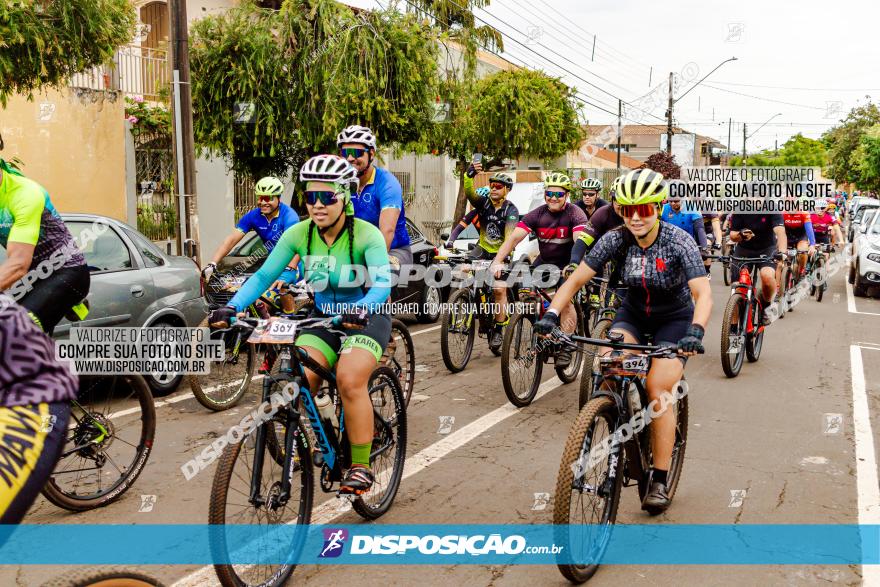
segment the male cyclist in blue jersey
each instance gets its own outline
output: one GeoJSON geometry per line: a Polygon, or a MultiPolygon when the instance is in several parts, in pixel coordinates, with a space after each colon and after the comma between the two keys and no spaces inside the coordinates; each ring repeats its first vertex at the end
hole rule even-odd
{"type": "MultiPolygon", "coordinates": [[[[82,254],[66,226],[50,201],[47,191],[37,183],[25,177],[5,161],[0,158],[0,243],[7,251],[7,259],[0,266],[0,292],[6,291],[29,312],[32,319],[46,332],[51,334],[56,326],[70,311],[87,297],[90,286],[90,274],[82,254]]],[[[80,318],[84,318],[85,312],[78,312],[80,318]]]]}
{"type": "Polygon", "coordinates": [[[411,265],[413,261],[409,235],[406,226],[406,218],[401,185],[395,176],[390,172],[377,166],[374,161],[377,147],[376,137],[369,128],[353,124],[340,132],[337,138],[337,145],[340,155],[348,161],[357,171],[358,187],[353,199],[355,217],[366,221],[378,227],[386,243],[392,265],[396,272],[402,265],[411,265]]]}
{"type": "MultiPolygon", "coordinates": [[[[295,340],[317,363],[336,370],[336,382],[344,408],[346,430],[351,446],[352,465],[342,481],[340,492],[359,495],[369,490],[374,480],[369,461],[374,430],[372,402],[368,394],[368,381],[383,354],[391,336],[391,319],[384,305],[390,296],[391,275],[386,243],[380,231],[370,223],[354,217],[351,199],[357,188],[357,172],[346,160],[334,155],[319,155],[308,160],[300,171],[300,180],[306,183],[305,197],[310,218],[287,230],[257,273],[248,280],[227,306],[213,311],[209,319],[210,326],[224,327],[253,302],[281,274],[296,254],[304,260],[304,279],[315,288],[315,312],[319,315],[342,315],[342,323],[339,329],[306,329],[295,340]],[[369,285],[358,282],[358,274],[371,276],[369,285]]],[[[321,380],[317,374],[307,371],[310,390],[320,389],[321,380]]]]}
{"type": "MultiPolygon", "coordinates": [[[[238,222],[235,229],[219,246],[212,257],[211,262],[206,265],[202,272],[206,285],[217,266],[242,239],[245,235],[252,231],[256,232],[266,248],[267,252],[271,252],[283,233],[299,221],[299,217],[295,210],[281,201],[284,187],[281,181],[275,177],[267,176],[259,180],[255,186],[255,194],[258,200],[258,207],[247,212],[238,222]]],[[[295,283],[298,277],[297,272],[298,259],[293,259],[290,266],[282,273],[270,289],[277,290],[287,284],[295,283]]],[[[294,305],[291,295],[282,295],[281,300],[284,311],[292,311],[294,305]]]]}

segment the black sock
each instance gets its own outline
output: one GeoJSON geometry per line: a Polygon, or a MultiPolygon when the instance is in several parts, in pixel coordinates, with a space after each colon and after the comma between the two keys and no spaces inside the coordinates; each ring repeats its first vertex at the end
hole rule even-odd
{"type": "Polygon", "coordinates": [[[667,476],[668,470],[654,469],[653,474],[652,481],[661,483],[666,485],[667,481],[667,476]]]}

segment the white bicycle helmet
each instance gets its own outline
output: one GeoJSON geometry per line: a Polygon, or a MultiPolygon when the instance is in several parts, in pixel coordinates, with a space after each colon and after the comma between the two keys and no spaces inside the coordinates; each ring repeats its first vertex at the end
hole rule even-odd
{"type": "Polygon", "coordinates": [[[593,190],[598,191],[602,189],[602,183],[599,179],[595,178],[586,178],[581,183],[581,189],[588,190],[593,190]]]}
{"type": "Polygon", "coordinates": [[[338,186],[347,188],[358,183],[357,171],[348,161],[336,155],[322,154],[311,158],[300,168],[300,182],[317,181],[334,183],[338,186]]]}
{"type": "Polygon", "coordinates": [[[376,138],[370,129],[366,127],[358,125],[351,125],[338,134],[337,141],[337,147],[349,143],[361,144],[373,150],[377,149],[376,142],[376,138]]]}

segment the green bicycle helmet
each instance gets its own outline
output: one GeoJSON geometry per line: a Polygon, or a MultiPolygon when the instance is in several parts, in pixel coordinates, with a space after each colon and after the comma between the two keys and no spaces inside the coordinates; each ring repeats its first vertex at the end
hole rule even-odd
{"type": "Polygon", "coordinates": [[[591,190],[600,191],[602,188],[602,183],[599,179],[595,178],[587,178],[581,182],[581,189],[586,190],[591,190]]]}
{"type": "Polygon", "coordinates": [[[499,172],[494,174],[490,177],[489,182],[495,182],[502,183],[507,189],[511,189],[513,185],[514,181],[512,177],[504,172],[499,172]]]}
{"type": "Polygon", "coordinates": [[[668,186],[662,174],[649,169],[641,169],[628,172],[616,185],[616,201],[622,205],[634,205],[654,203],[660,203],[668,197],[668,186]]]}
{"type": "Polygon", "coordinates": [[[255,195],[260,196],[268,195],[269,196],[281,197],[284,190],[284,186],[280,180],[271,176],[267,176],[260,179],[255,186],[255,195]]]}
{"type": "Polygon", "coordinates": [[[544,179],[544,185],[545,189],[552,187],[560,187],[564,189],[568,192],[570,192],[572,188],[571,181],[568,175],[556,172],[552,172],[544,179]]]}

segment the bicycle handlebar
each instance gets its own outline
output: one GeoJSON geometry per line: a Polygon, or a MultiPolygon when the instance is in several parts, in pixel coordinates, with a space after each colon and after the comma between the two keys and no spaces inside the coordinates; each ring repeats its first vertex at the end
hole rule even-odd
{"type": "Polygon", "coordinates": [[[554,332],[552,336],[564,344],[571,347],[577,348],[576,343],[588,344],[597,346],[601,346],[617,350],[629,350],[642,351],[646,356],[657,357],[664,357],[673,358],[678,356],[680,349],[677,345],[673,347],[668,346],[652,345],[611,341],[607,339],[597,339],[566,334],[559,330],[559,332],[554,332]]]}

